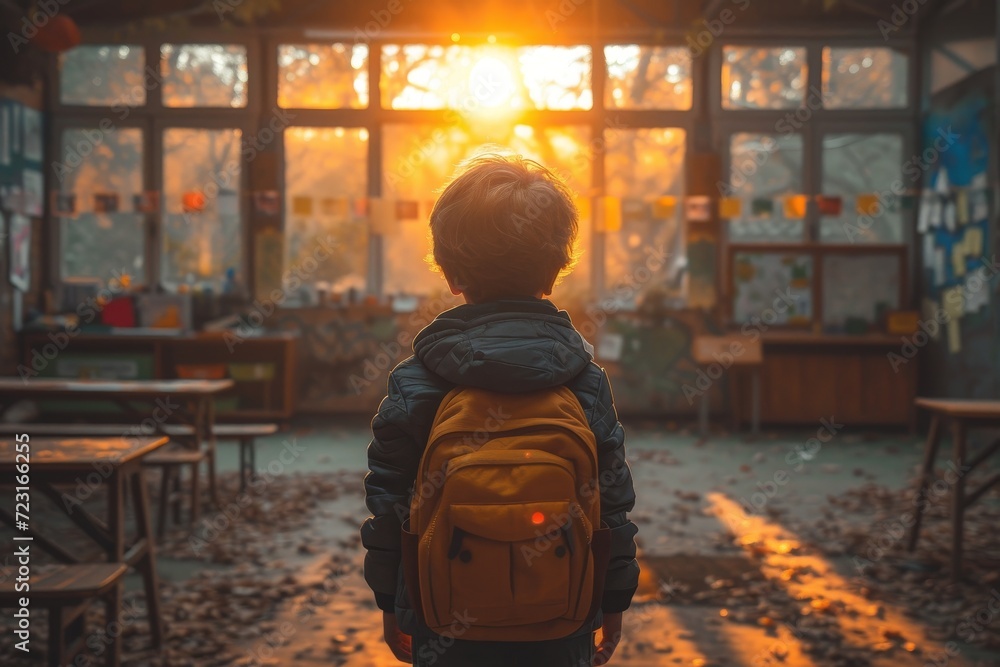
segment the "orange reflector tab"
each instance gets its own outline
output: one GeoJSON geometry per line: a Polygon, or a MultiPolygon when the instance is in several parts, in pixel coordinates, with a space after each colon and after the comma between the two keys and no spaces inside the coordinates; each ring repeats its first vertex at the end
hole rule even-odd
{"type": "Polygon", "coordinates": [[[533,524],[538,525],[542,524],[545,519],[544,514],[540,512],[534,512],[531,518],[533,524]]]}

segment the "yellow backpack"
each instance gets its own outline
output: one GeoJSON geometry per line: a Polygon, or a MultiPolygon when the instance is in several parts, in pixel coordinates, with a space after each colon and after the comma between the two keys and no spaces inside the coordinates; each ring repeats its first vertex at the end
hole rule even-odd
{"type": "Polygon", "coordinates": [[[421,621],[435,633],[476,641],[536,641],[568,637],[591,619],[599,608],[608,556],[608,530],[601,528],[596,440],[581,406],[569,388],[564,387],[527,394],[504,394],[471,388],[457,388],[446,395],[439,407],[418,469],[409,522],[403,526],[403,569],[411,603],[421,621]]]}

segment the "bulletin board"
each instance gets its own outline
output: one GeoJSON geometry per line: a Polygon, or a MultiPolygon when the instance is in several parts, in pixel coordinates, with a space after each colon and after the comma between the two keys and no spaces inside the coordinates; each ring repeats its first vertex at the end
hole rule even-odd
{"type": "Polygon", "coordinates": [[[760,250],[739,249],[731,254],[732,304],[732,321],[737,324],[743,324],[766,315],[771,325],[809,326],[813,316],[814,286],[814,256],[809,252],[783,252],[764,249],[760,250]]]}

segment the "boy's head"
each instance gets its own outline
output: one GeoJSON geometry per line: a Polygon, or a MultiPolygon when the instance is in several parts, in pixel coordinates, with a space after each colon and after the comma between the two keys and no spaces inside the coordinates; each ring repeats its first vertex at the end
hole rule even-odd
{"type": "Polygon", "coordinates": [[[578,228],[578,214],[569,189],[557,176],[536,162],[515,155],[485,154],[472,158],[463,164],[458,175],[449,183],[436,203],[430,217],[434,261],[443,272],[454,294],[463,294],[469,302],[477,303],[505,297],[543,296],[549,294],[561,272],[570,270],[575,262],[575,244],[578,228]]]}

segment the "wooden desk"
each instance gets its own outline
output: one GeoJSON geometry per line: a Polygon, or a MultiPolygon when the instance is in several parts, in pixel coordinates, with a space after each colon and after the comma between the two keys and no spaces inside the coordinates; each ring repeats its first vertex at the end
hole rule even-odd
{"type": "Polygon", "coordinates": [[[901,426],[914,429],[919,354],[909,359],[902,357],[903,337],[874,334],[853,336],[770,330],[759,337],[764,349],[761,371],[761,420],[766,424],[813,425],[823,418],[835,420],[855,426],[901,426]],[[898,355],[903,361],[895,360],[890,354],[898,355]]]}
{"type": "Polygon", "coordinates": [[[950,422],[952,433],[952,456],[955,477],[952,496],[952,539],[951,572],[953,581],[959,578],[962,558],[964,511],[990,488],[1000,482],[1000,473],[993,476],[974,491],[966,495],[966,482],[969,474],[979,465],[1000,449],[1000,438],[971,459],[966,460],[966,432],[969,427],[979,428],[1000,426],[1000,401],[918,398],[915,403],[918,408],[928,410],[931,414],[931,420],[918,487],[916,513],[908,545],[910,552],[916,548],[924,506],[923,500],[931,481],[934,464],[941,438],[941,427],[944,421],[950,422]]]}
{"type": "MultiPolygon", "coordinates": [[[[711,372],[716,366],[720,368],[719,377],[730,369],[737,371],[746,368],[751,368],[751,431],[753,435],[759,434],[760,414],[760,370],[763,360],[763,352],[760,340],[740,334],[731,334],[722,336],[698,336],[693,339],[692,356],[696,363],[706,368],[706,373],[711,380],[715,380],[711,372]]],[[[709,391],[702,391],[699,413],[699,425],[701,438],[706,438],[708,433],[709,405],[709,391]]],[[[732,397],[738,393],[733,390],[736,378],[734,374],[730,379],[731,399],[730,404],[737,429],[740,421],[739,401],[732,397]]]]}
{"type": "MultiPolygon", "coordinates": [[[[27,379],[0,377],[0,398],[32,399],[37,400],[65,398],[98,398],[113,402],[135,421],[132,429],[122,436],[157,434],[166,436],[173,435],[175,440],[182,440],[192,449],[198,451],[205,449],[209,468],[209,488],[213,504],[219,505],[216,480],[214,423],[215,413],[213,397],[233,386],[233,380],[146,380],[140,381],[27,379]],[[179,423],[191,427],[191,437],[168,433],[170,423],[179,423]],[[137,408],[136,403],[144,405],[149,409],[137,408]]],[[[121,421],[121,414],[100,415],[106,420],[121,421]]]]}
{"type": "MultiPolygon", "coordinates": [[[[108,561],[125,563],[142,574],[148,609],[152,646],[160,648],[163,638],[163,623],[160,611],[159,584],[157,573],[147,491],[141,475],[141,459],[169,442],[167,437],[128,436],[112,438],[30,438],[30,489],[46,496],[69,517],[73,523],[105,551],[108,561]],[[104,521],[85,510],[76,498],[55,488],[59,484],[84,486],[95,483],[107,486],[107,515],[104,521]],[[126,545],[125,524],[126,495],[131,498],[136,519],[136,537],[131,544],[126,545]]],[[[79,563],[80,559],[60,545],[57,537],[49,537],[32,526],[29,531],[21,531],[62,563],[79,563]]],[[[2,438],[0,442],[0,484],[11,485],[14,481],[18,455],[14,438],[2,438]]],[[[15,515],[0,507],[0,520],[16,529],[15,515]]]]}

